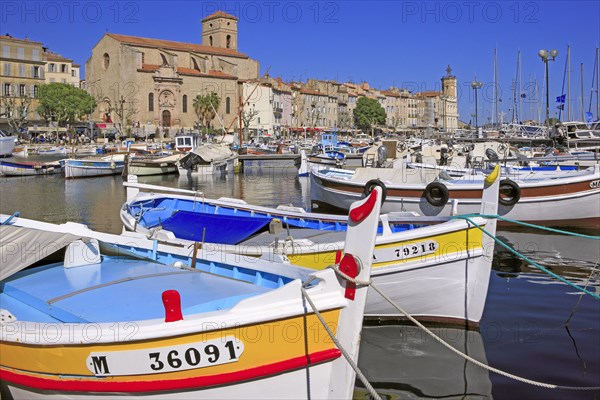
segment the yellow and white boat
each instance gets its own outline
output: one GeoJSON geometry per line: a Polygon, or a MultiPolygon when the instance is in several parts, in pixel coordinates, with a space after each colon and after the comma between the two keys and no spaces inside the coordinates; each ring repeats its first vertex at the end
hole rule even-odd
{"type": "MultiPolygon", "coordinates": [[[[347,281],[330,269],[312,273],[307,281],[289,278],[295,274],[293,267],[286,266],[287,275],[277,274],[278,264],[255,260],[261,269],[253,269],[235,264],[235,255],[224,256],[227,260],[197,259],[194,250],[168,246],[138,235],[113,235],[94,232],[79,224],[56,225],[2,216],[0,255],[3,259],[0,274],[0,376],[3,396],[21,399],[47,398],[80,399],[142,396],[153,399],[308,398],[331,399],[350,398],[354,385],[355,372],[340,354],[343,347],[356,362],[367,288],[347,281]],[[333,330],[340,347],[333,342],[311,308],[310,301],[333,330]],[[57,252],[65,257],[59,262],[50,260],[57,252]]],[[[381,189],[375,189],[368,198],[356,204],[339,268],[359,281],[369,280],[381,200],[381,189]]]]}

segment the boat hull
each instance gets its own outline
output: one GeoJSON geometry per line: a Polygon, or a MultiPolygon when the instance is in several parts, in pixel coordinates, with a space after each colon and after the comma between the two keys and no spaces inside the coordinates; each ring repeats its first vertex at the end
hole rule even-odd
{"type": "Polygon", "coordinates": [[[0,172],[7,176],[29,176],[40,175],[55,174],[63,172],[62,171],[60,164],[56,163],[57,164],[48,165],[37,163],[17,163],[2,161],[0,161],[0,172]]]}
{"type": "Polygon", "coordinates": [[[78,178],[95,177],[121,174],[124,168],[124,162],[120,161],[97,161],[75,160],[70,159],[65,161],[64,169],[66,178],[78,178]]]}
{"type": "MultiPolygon", "coordinates": [[[[517,204],[510,206],[499,204],[498,211],[499,216],[524,222],[538,223],[554,226],[600,226],[600,172],[596,172],[585,176],[556,180],[545,186],[541,184],[521,185],[521,197],[517,204]]],[[[450,216],[458,214],[478,213],[481,206],[481,189],[470,189],[465,183],[463,188],[449,188],[449,200],[444,206],[434,206],[428,203],[423,194],[425,186],[408,188],[398,186],[388,185],[386,201],[381,208],[384,213],[400,211],[416,212],[428,216],[450,216]]],[[[324,212],[329,211],[344,212],[352,202],[363,197],[364,183],[333,178],[329,179],[325,175],[313,170],[311,174],[311,195],[313,211],[324,212]]]]}

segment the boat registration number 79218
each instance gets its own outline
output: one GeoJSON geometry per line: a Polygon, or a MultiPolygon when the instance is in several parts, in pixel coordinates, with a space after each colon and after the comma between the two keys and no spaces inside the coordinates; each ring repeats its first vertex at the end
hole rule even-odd
{"type": "Polygon", "coordinates": [[[425,241],[412,243],[396,247],[380,248],[375,248],[375,259],[377,263],[399,260],[403,260],[435,253],[439,247],[439,243],[433,240],[427,240],[425,241]]]}
{"type": "Polygon", "coordinates": [[[115,376],[153,374],[200,368],[228,363],[237,362],[244,349],[243,342],[232,336],[212,340],[165,347],[107,352],[91,352],[86,361],[88,369],[96,376],[115,376]]]}

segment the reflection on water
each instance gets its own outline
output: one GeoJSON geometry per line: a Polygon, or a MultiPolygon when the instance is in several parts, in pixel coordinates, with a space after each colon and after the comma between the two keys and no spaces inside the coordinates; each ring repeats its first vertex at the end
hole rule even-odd
{"type": "MultiPolygon", "coordinates": [[[[600,386],[600,301],[576,294],[574,290],[521,261],[497,245],[486,306],[479,333],[447,329],[440,334],[456,347],[493,366],[528,378],[551,383],[575,386],[600,386]]],[[[534,387],[479,370],[445,349],[414,327],[400,326],[377,326],[364,329],[359,363],[379,391],[391,398],[487,398],[492,396],[497,399],[599,399],[599,392],[565,392],[534,387]]],[[[117,213],[127,197],[120,176],[65,181],[60,175],[0,178],[0,212],[8,215],[18,210],[25,217],[58,223],[69,221],[82,222],[97,230],[118,233],[123,229],[117,213]]],[[[173,175],[141,177],[139,182],[200,191],[208,198],[228,197],[241,198],[250,203],[271,206],[290,204],[307,208],[310,203],[309,179],[275,173],[271,168],[257,174],[196,177],[173,175]]],[[[599,289],[599,276],[589,276],[600,257],[598,242],[561,235],[524,231],[501,232],[497,234],[531,258],[573,281],[599,289]]],[[[365,398],[365,390],[358,385],[355,394],[356,398],[365,398]]],[[[424,293],[424,301],[437,293],[424,293]]]]}
{"type": "MultiPolygon", "coordinates": [[[[482,399],[491,398],[492,387],[488,372],[451,352],[418,327],[405,325],[386,325],[384,326],[364,326],[362,333],[359,361],[359,366],[369,381],[380,395],[386,399],[424,399],[439,398],[452,399],[475,398],[482,399]]],[[[482,337],[478,331],[440,327],[431,329],[435,335],[441,338],[459,351],[487,364],[485,349],[482,337]]],[[[358,379],[354,399],[365,399],[367,392],[358,379]]]]}
{"type": "MultiPolygon", "coordinates": [[[[596,240],[586,238],[548,233],[530,232],[498,231],[498,238],[530,259],[551,271],[579,285],[600,289],[600,243],[596,240]]],[[[496,245],[493,269],[506,273],[500,276],[527,278],[539,284],[564,284],[555,279],[551,279],[549,275],[503,248],[496,245]]],[[[595,232],[587,232],[593,236],[595,232]]]]}

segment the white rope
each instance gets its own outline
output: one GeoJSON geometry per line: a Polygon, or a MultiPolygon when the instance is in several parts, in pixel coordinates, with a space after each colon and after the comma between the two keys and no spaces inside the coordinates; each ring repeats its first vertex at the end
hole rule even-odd
{"type": "Polygon", "coordinates": [[[483,363],[461,352],[440,338],[409,314],[382,292],[372,283],[370,287],[378,293],[396,309],[403,314],[416,325],[422,329],[435,340],[456,354],[480,367],[508,378],[516,380],[525,383],[545,388],[578,391],[596,391],[600,390],[600,386],[585,387],[569,386],[565,386],[545,383],[528,379],[511,374],[483,363]]]}
{"type": "MultiPolygon", "coordinates": [[[[323,318],[310,298],[304,287],[301,287],[302,295],[307,301],[311,307],[313,311],[319,320],[334,343],[338,348],[346,359],[349,364],[353,369],[358,377],[364,385],[372,397],[377,400],[382,400],[381,398],[372,386],[359,368],[357,364],[353,361],[351,357],[341,345],[333,333],[328,326],[326,322],[323,318]]],[[[305,284],[309,283],[313,279],[309,279],[305,284]]]]}
{"type": "Polygon", "coordinates": [[[333,264],[327,267],[332,269],[343,278],[348,281],[360,286],[368,286],[372,284],[372,280],[370,279],[366,281],[358,280],[349,276],[343,272],[339,269],[339,264],[333,264]]]}

